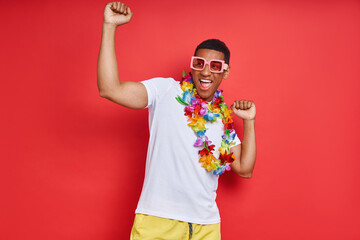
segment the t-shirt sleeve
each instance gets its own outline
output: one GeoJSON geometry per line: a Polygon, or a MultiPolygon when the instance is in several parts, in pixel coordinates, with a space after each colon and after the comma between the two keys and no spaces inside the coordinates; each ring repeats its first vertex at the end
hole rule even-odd
{"type": "Polygon", "coordinates": [[[236,134],[234,139],[235,145],[233,146],[239,145],[237,144],[241,144],[241,142],[237,134],[236,134]]]}
{"type": "Polygon", "coordinates": [[[173,84],[174,84],[175,80],[171,78],[163,78],[157,77],[159,78],[153,78],[148,80],[142,81],[141,82],[145,87],[147,91],[148,97],[148,103],[146,107],[147,108],[153,106],[156,102],[158,100],[168,91],[173,84]]]}

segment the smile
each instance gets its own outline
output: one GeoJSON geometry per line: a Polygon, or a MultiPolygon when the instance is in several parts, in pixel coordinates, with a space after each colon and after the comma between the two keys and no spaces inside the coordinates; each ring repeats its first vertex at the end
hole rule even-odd
{"type": "Polygon", "coordinates": [[[201,79],[200,78],[200,82],[205,83],[212,83],[212,81],[211,80],[201,79]]]}
{"type": "Polygon", "coordinates": [[[212,83],[212,81],[207,79],[200,79],[200,85],[202,90],[207,90],[211,87],[212,83]]]}

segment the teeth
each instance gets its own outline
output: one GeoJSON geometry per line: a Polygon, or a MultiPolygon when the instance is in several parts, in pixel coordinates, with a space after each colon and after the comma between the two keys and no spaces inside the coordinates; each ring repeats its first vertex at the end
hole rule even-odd
{"type": "Polygon", "coordinates": [[[209,83],[213,82],[210,80],[200,79],[200,82],[209,83]]]}

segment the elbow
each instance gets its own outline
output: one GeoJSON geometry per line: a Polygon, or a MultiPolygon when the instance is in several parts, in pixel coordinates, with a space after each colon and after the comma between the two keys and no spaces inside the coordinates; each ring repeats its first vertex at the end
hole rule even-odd
{"type": "Polygon", "coordinates": [[[99,96],[103,98],[109,99],[108,93],[103,90],[100,90],[99,88],[99,96]]]}
{"type": "Polygon", "coordinates": [[[106,96],[104,92],[100,90],[99,91],[99,96],[103,98],[107,97],[106,96]]]}
{"type": "Polygon", "coordinates": [[[248,179],[252,178],[252,173],[247,173],[249,174],[238,175],[241,176],[243,178],[247,178],[248,179]]]}
{"type": "Polygon", "coordinates": [[[237,175],[243,178],[247,178],[248,179],[252,178],[252,171],[250,172],[242,172],[238,171],[240,172],[236,172],[237,175]]]}
{"type": "Polygon", "coordinates": [[[98,81],[97,88],[98,88],[99,96],[103,98],[109,98],[109,91],[110,89],[106,87],[102,86],[100,86],[102,85],[98,83],[102,81],[101,80],[100,81],[98,77],[98,81]]]}

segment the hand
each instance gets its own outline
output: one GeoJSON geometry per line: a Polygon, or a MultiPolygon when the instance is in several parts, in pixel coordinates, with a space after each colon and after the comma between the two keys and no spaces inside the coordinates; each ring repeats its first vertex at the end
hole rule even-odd
{"type": "Polygon", "coordinates": [[[231,106],[231,108],[236,116],[237,116],[244,120],[254,120],[256,115],[256,109],[255,105],[253,101],[241,100],[236,100],[231,106]]]}
{"type": "Polygon", "coordinates": [[[127,7],[124,3],[116,2],[109,2],[111,3],[107,3],[105,7],[103,16],[104,20],[104,24],[111,24],[117,27],[118,26],[127,23],[132,19],[133,13],[128,6],[127,7]]]}

